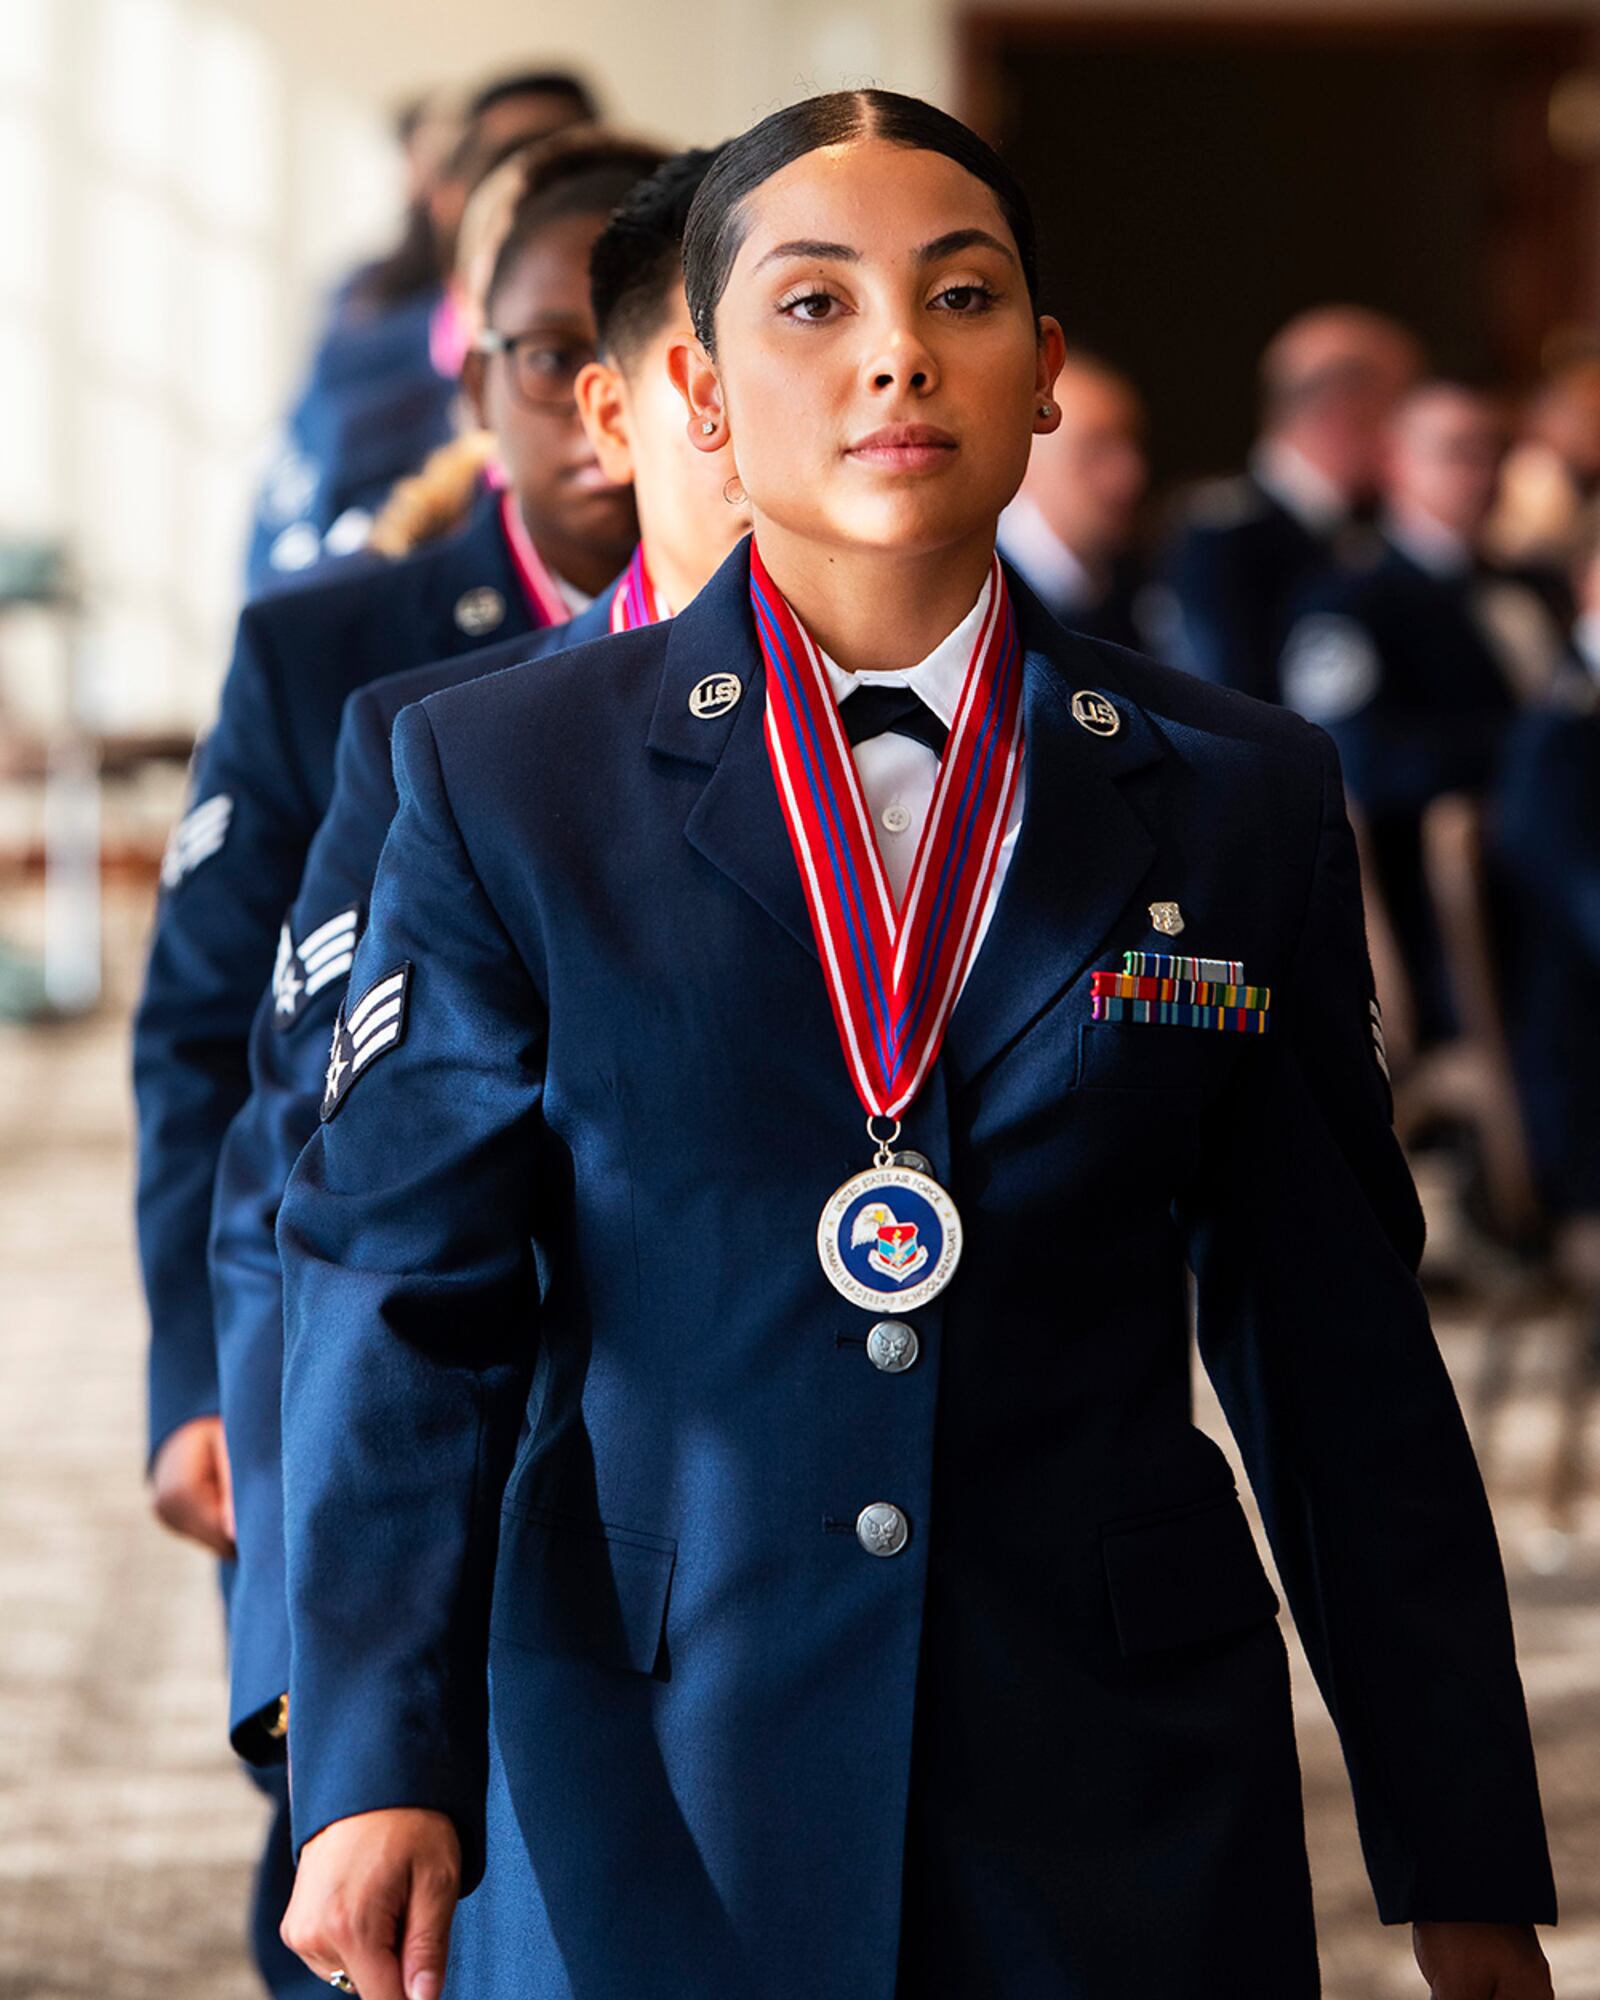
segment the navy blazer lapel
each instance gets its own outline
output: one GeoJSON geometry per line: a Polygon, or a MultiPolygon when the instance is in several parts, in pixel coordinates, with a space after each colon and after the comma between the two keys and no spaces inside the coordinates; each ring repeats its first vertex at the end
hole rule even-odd
{"type": "Polygon", "coordinates": [[[691,844],[787,930],[814,958],[816,948],[799,874],[782,817],[765,741],[765,675],[749,600],[749,538],[742,541],[692,603],[672,621],[662,679],[648,739],[651,751],[708,768],[711,773],[689,812],[684,831],[691,844]],[[739,697],[720,713],[700,714],[690,702],[697,688],[729,675],[738,678],[739,697]]]}
{"type": "Polygon", "coordinates": [[[1114,650],[1078,640],[1058,625],[1019,580],[1007,570],[1024,656],[1025,799],[1023,822],[993,920],[946,1030],[945,1057],[955,1084],[966,1083],[1011,1044],[1088,965],[1140,886],[1157,852],[1153,831],[1134,803],[1141,771],[1156,779],[1165,753],[1158,733],[1116,680],[1114,650]],[[1083,689],[1113,702],[1121,721],[1115,737],[1099,737],[1073,719],[1073,696],[1083,689]]]}

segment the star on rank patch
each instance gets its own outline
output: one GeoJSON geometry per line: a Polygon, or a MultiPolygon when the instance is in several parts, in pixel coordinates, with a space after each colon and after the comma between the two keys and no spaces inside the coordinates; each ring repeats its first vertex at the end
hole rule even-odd
{"type": "Polygon", "coordinates": [[[400,1044],[405,1032],[411,966],[407,964],[383,976],[347,1008],[341,1010],[334,1027],[320,1116],[323,1121],[331,1120],[349,1094],[355,1081],[374,1061],[400,1044]]]}
{"type": "Polygon", "coordinates": [[[282,1032],[298,1020],[311,1000],[330,985],[349,976],[360,927],[360,909],[353,905],[315,928],[296,946],[286,921],[280,935],[272,982],[274,1000],[273,1023],[282,1032]]]}

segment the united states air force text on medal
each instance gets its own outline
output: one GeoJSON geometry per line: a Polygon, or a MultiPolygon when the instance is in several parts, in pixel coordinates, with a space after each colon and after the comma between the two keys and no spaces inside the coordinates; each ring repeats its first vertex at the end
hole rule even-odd
{"type": "Polygon", "coordinates": [[[851,1303],[876,1313],[891,1305],[896,1312],[911,1312],[945,1290],[961,1256],[962,1234],[959,1214],[949,1194],[932,1178],[913,1169],[892,1165],[873,1167],[849,1179],[830,1199],[820,1219],[817,1239],[819,1259],[830,1282],[851,1303]]]}

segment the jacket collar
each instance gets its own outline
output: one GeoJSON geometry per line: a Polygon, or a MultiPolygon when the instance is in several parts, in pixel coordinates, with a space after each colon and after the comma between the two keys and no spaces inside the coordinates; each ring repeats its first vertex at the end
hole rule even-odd
{"type": "MultiPolygon", "coordinates": [[[[1128,781],[1162,763],[1163,740],[1122,684],[1114,649],[1080,640],[1057,624],[1010,569],[1006,572],[1024,652],[1025,806],[1023,823],[992,924],[952,1017],[944,1053],[957,1081],[968,1081],[1016,1039],[1082,971],[1133,896],[1155,855],[1154,804],[1138,810],[1128,781]],[[1119,727],[1113,737],[1095,735],[1074,719],[1073,702],[1079,692],[1099,695],[1116,709],[1119,727]]],[[[814,962],[816,945],[772,777],[764,735],[764,667],[749,608],[748,538],[672,626],[648,741],[651,751],[700,766],[711,774],[688,814],[684,833],[695,848],[790,933],[814,962]],[[718,714],[696,714],[690,696],[727,697],[736,678],[738,697],[718,714]]]]}

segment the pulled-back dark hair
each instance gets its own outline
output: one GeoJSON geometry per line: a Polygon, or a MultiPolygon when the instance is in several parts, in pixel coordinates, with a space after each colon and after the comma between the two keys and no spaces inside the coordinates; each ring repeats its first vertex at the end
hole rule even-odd
{"type": "Polygon", "coordinates": [[[582,120],[595,121],[599,116],[597,101],[587,82],[574,72],[558,69],[536,69],[497,75],[479,87],[467,102],[466,117],[474,121],[503,102],[525,96],[552,96],[568,100],[582,120]]]}
{"type": "Polygon", "coordinates": [[[988,143],[959,121],[922,100],[875,88],[816,95],[772,114],[726,144],[693,201],[685,229],[683,260],[686,290],[695,332],[708,353],[713,351],[715,313],[745,235],[744,204],[748,196],[779,171],[815,150],[867,137],[948,157],[990,188],[1015,241],[1030,300],[1037,301],[1037,251],[1032,209],[1020,183],[988,143]]]}
{"type": "Polygon", "coordinates": [[[485,295],[486,310],[533,242],[552,224],[571,215],[608,216],[642,179],[658,170],[669,156],[662,148],[651,142],[592,127],[578,127],[540,142],[495,261],[485,295]]]}
{"type": "Polygon", "coordinates": [[[628,365],[661,329],[682,276],[683,234],[691,203],[721,148],[691,148],[676,155],[626,195],[593,245],[590,264],[590,287],[599,351],[628,365]]]}

